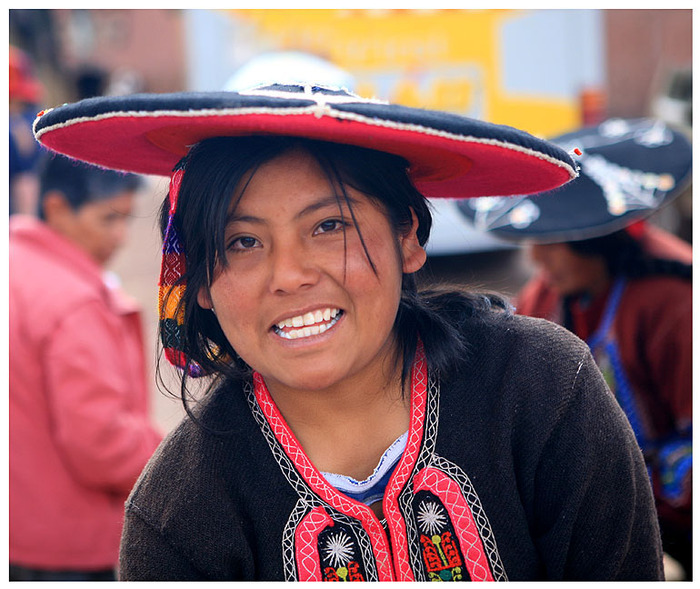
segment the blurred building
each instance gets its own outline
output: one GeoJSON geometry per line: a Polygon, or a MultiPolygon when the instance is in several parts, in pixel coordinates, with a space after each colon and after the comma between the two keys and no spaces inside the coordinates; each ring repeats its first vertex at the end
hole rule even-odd
{"type": "Polygon", "coordinates": [[[689,104],[692,51],[692,9],[554,10],[366,10],[331,10],[17,9],[10,10],[10,40],[34,56],[50,85],[48,99],[57,103],[73,99],[75,73],[85,66],[104,68],[112,77],[112,92],[139,91],[159,92],[220,89],[238,66],[257,53],[272,50],[302,50],[323,55],[353,73],[359,81],[358,91],[413,105],[457,111],[524,128],[532,132],[550,136],[606,116],[643,117],[660,108],[668,116],[687,116],[678,113],[689,104]],[[658,97],[670,95],[672,100],[661,105],[658,97]],[[559,121],[554,129],[549,121],[559,121]]]}
{"type": "MultiPolygon", "coordinates": [[[[45,88],[45,108],[93,93],[166,92],[222,89],[232,74],[252,57],[268,51],[293,50],[315,53],[349,70],[358,83],[357,91],[428,108],[441,108],[520,127],[550,137],[587,122],[593,123],[608,116],[636,117],[657,114],[674,121],[691,121],[692,10],[329,10],[13,9],[9,11],[9,40],[32,55],[45,88]]],[[[155,347],[157,287],[160,241],[154,220],[168,181],[154,178],[154,190],[139,201],[130,240],[112,267],[122,279],[125,289],[152,311],[146,318],[151,347],[155,347]]],[[[479,257],[430,256],[433,273],[513,293],[528,275],[510,251],[490,251],[479,257]]],[[[467,231],[459,217],[441,209],[436,222],[445,240],[467,252],[495,249],[492,243],[467,231]]],[[[179,418],[180,407],[162,395],[153,395],[161,422],[173,425],[179,418]]],[[[683,219],[683,237],[690,238],[691,194],[678,200],[683,219]]]]}
{"type": "Polygon", "coordinates": [[[603,10],[606,26],[607,95],[608,99],[607,114],[611,116],[632,117],[656,114],[678,123],[692,124],[692,10],[679,9],[659,10],[603,10]]]}

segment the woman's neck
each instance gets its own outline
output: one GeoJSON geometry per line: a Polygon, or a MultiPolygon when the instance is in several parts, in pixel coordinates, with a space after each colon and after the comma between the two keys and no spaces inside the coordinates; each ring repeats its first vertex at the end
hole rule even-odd
{"type": "Polygon", "coordinates": [[[379,374],[367,374],[359,375],[329,389],[306,391],[291,390],[268,383],[268,389],[278,408],[309,458],[318,470],[350,476],[359,480],[367,478],[373,471],[383,453],[393,441],[408,429],[410,421],[410,390],[403,394],[401,383],[401,368],[399,364],[379,374]]]}

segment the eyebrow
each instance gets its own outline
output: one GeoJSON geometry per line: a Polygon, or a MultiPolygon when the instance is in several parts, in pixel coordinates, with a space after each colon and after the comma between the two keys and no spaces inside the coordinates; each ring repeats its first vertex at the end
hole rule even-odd
{"type": "MultiPolygon", "coordinates": [[[[322,198],[306,206],[294,216],[295,221],[318,210],[331,206],[341,206],[349,201],[350,205],[354,207],[360,204],[358,200],[348,195],[346,197],[332,195],[322,198]]],[[[236,222],[247,222],[255,224],[264,224],[266,220],[252,215],[238,215],[235,211],[228,216],[226,225],[236,222]]]]}

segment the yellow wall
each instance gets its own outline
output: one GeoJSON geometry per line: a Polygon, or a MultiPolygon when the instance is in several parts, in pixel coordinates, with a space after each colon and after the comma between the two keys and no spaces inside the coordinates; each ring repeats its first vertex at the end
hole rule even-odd
{"type": "Polygon", "coordinates": [[[579,100],[548,96],[519,96],[507,93],[501,84],[500,27],[508,19],[518,17],[519,12],[507,9],[473,10],[411,10],[328,9],[250,10],[230,11],[255,26],[262,46],[272,50],[301,50],[321,56],[348,70],[357,78],[357,93],[407,105],[451,111],[525,129],[534,134],[550,137],[580,125],[579,100]]]}

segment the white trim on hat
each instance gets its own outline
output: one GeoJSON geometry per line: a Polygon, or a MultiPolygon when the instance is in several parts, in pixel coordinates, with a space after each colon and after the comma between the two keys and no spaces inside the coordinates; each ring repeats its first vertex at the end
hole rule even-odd
{"type": "Polygon", "coordinates": [[[578,172],[566,163],[557,158],[523,146],[490,138],[481,138],[473,136],[457,134],[416,124],[399,122],[328,108],[319,109],[320,104],[303,107],[248,107],[228,109],[172,110],[137,111],[114,111],[90,117],[80,117],[46,127],[35,133],[37,139],[52,131],[88,122],[116,118],[150,118],[155,119],[166,116],[181,118],[224,117],[254,115],[298,116],[313,115],[318,118],[325,116],[341,120],[348,120],[371,126],[403,131],[414,132],[460,142],[491,145],[533,156],[567,170],[571,179],[578,177],[578,172]]]}

